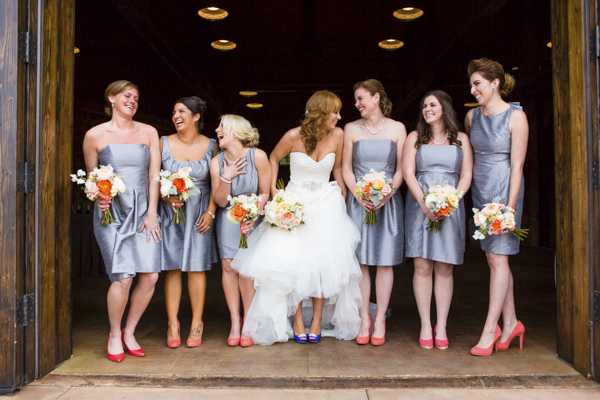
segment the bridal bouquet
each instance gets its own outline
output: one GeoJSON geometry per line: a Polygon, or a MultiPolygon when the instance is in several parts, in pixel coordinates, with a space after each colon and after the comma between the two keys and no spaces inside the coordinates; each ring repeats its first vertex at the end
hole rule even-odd
{"type": "MultiPolygon", "coordinates": [[[[191,196],[200,194],[200,191],[193,182],[194,178],[190,177],[191,167],[186,167],[179,169],[177,173],[173,173],[167,170],[161,170],[159,175],[156,179],[160,185],[161,196],[165,197],[169,197],[172,195],[179,196],[180,200],[184,202],[188,200],[191,196]]],[[[185,216],[182,207],[178,207],[175,212],[171,222],[177,224],[178,224],[185,220],[185,216]]]]}
{"type": "Polygon", "coordinates": [[[481,212],[478,208],[473,208],[475,225],[479,228],[473,236],[474,239],[479,240],[485,239],[486,235],[496,235],[503,234],[507,232],[511,232],[522,241],[528,236],[528,229],[524,229],[516,228],[514,214],[514,210],[504,204],[504,199],[498,197],[494,197],[491,203],[485,204],[481,212]]]}
{"type": "MultiPolygon", "coordinates": [[[[395,192],[396,189],[391,185],[392,179],[386,179],[385,171],[377,172],[371,168],[369,173],[365,175],[358,180],[353,194],[359,199],[364,200],[370,200],[376,208],[382,199],[387,195],[395,192]]],[[[369,224],[377,223],[376,218],[375,210],[369,210],[366,215],[363,222],[369,224]]]]}
{"type": "MultiPolygon", "coordinates": [[[[95,202],[99,197],[105,200],[110,200],[120,193],[124,193],[126,189],[122,176],[118,176],[112,167],[109,163],[108,165],[94,168],[86,180],[86,172],[80,169],[75,174],[71,174],[71,180],[77,184],[84,185],[83,189],[88,199],[95,202]]],[[[103,212],[100,221],[102,225],[107,225],[114,221],[110,208],[103,212]]]]}
{"type": "MultiPolygon", "coordinates": [[[[429,188],[424,194],[423,200],[428,209],[438,216],[442,216],[447,217],[454,213],[458,206],[463,194],[463,191],[457,189],[450,185],[449,186],[446,181],[440,185],[436,185],[429,188]]],[[[426,229],[432,229],[435,233],[440,230],[440,221],[430,221],[426,229]]]]}
{"type": "Polygon", "coordinates": [[[265,221],[269,222],[271,225],[277,227],[282,230],[288,230],[294,232],[297,226],[304,222],[305,222],[304,205],[291,193],[285,191],[284,188],[283,181],[279,180],[277,183],[277,188],[281,190],[274,196],[272,200],[267,203],[265,207],[265,221]]]}
{"type": "MultiPolygon", "coordinates": [[[[226,197],[229,201],[230,205],[227,210],[227,217],[230,222],[241,225],[244,221],[251,220],[256,220],[259,216],[264,214],[262,207],[258,204],[260,197],[255,194],[248,196],[242,194],[235,197],[230,196],[226,197]]],[[[239,248],[248,248],[247,241],[247,233],[241,233],[239,244],[239,248]]]]}

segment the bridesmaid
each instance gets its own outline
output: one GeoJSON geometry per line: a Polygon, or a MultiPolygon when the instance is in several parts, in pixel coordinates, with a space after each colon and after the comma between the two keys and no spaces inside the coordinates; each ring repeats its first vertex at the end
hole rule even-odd
{"type": "MultiPolygon", "coordinates": [[[[375,283],[377,308],[371,344],[380,345],[385,344],[385,316],[390,300],[394,277],[393,266],[403,262],[404,231],[403,226],[403,206],[402,197],[392,192],[384,197],[377,207],[370,201],[360,200],[354,196],[348,196],[347,209],[349,215],[361,233],[361,240],[357,249],[357,257],[361,266],[362,278],[360,284],[362,299],[362,305],[360,309],[361,326],[356,340],[358,344],[368,344],[372,321],[369,314],[371,283],[369,272],[369,265],[377,266],[375,283]],[[376,210],[377,223],[370,225],[362,222],[368,210],[376,210]]],[[[387,178],[391,178],[394,187],[399,188],[403,181],[401,166],[402,150],[406,136],[406,130],[403,124],[390,118],[392,105],[381,83],[373,78],[357,83],[354,87],[355,106],[360,113],[362,118],[346,125],[344,129],[343,170],[344,180],[348,187],[349,193],[353,193],[358,179],[372,170],[385,171],[387,178]]]]}
{"type": "Polygon", "coordinates": [[[153,294],[160,269],[161,247],[159,243],[161,236],[157,214],[159,186],[155,178],[160,170],[160,154],[158,134],[154,127],[132,120],[138,108],[139,91],[136,85],[121,79],[110,84],[105,91],[106,106],[105,111],[112,119],[92,128],[84,135],[83,150],[87,170],[91,171],[100,165],[112,165],[116,173],[124,177],[126,192],[117,196],[111,201],[97,200],[94,209],[94,233],[99,245],[111,284],[108,291],[107,304],[110,326],[107,348],[108,357],[111,361],[120,362],[124,359],[123,344],[131,356],[145,356],[144,351],[134,337],[135,329],[153,294]],[[99,224],[101,212],[110,208],[115,221],[105,227],[99,224]],[[125,325],[121,331],[122,318],[126,308],[133,279],[139,273],[137,283],[132,293],[125,325]]]}
{"type": "MultiPolygon", "coordinates": [[[[252,127],[251,123],[241,116],[228,114],[221,117],[221,121],[216,131],[220,148],[224,149],[210,162],[211,185],[213,198],[218,206],[216,224],[218,245],[222,267],[222,283],[231,318],[231,328],[228,340],[228,345],[233,346],[240,344],[245,347],[253,344],[251,338],[241,337],[240,294],[244,309],[245,316],[255,293],[252,280],[241,276],[231,267],[231,262],[239,249],[240,227],[228,221],[226,211],[229,204],[227,196],[249,195],[253,193],[260,196],[260,205],[264,206],[269,199],[270,183],[270,168],[268,158],[265,152],[255,147],[259,142],[259,134],[257,129],[252,127]]],[[[253,225],[253,221],[247,221],[242,227],[245,233],[249,232],[253,225]]]]}
{"type": "Polygon", "coordinates": [[[423,348],[430,349],[434,346],[445,350],[449,344],[446,332],[446,324],[453,293],[453,265],[459,265],[463,263],[466,236],[464,203],[461,201],[456,211],[447,218],[440,217],[430,211],[423,201],[424,193],[430,187],[444,182],[466,193],[471,185],[473,162],[472,151],[468,136],[460,130],[450,95],[440,90],[434,90],[427,93],[421,100],[421,111],[419,115],[416,130],[410,133],[406,141],[403,152],[403,174],[409,190],[406,200],[405,218],[406,222],[406,256],[414,258],[415,270],[413,280],[413,286],[421,323],[419,343],[423,348]],[[436,308],[436,326],[432,333],[430,314],[432,290],[435,294],[436,308]],[[440,231],[436,232],[426,229],[430,221],[440,221],[440,231]],[[433,273],[436,279],[433,285],[433,273]]]}
{"type": "Polygon", "coordinates": [[[190,176],[195,179],[194,183],[200,191],[199,195],[192,196],[184,203],[176,196],[163,197],[161,209],[163,239],[162,254],[162,268],[165,272],[165,296],[168,321],[167,346],[171,348],[179,347],[181,343],[178,315],[182,291],[182,272],[187,272],[187,281],[192,310],[192,318],[190,332],[186,343],[188,347],[196,347],[201,344],[204,325],[202,320],[206,289],[206,271],[210,270],[217,257],[214,229],[211,229],[217,206],[211,198],[209,165],[212,158],[218,151],[216,141],[201,134],[204,123],[203,117],[207,104],[197,96],[180,98],[174,105],[172,119],[177,133],[162,137],[161,145],[162,163],[164,169],[173,172],[185,167],[191,167],[190,176]],[[171,223],[175,210],[184,207],[185,222],[178,224],[171,223]]]}
{"type": "MultiPolygon", "coordinates": [[[[502,197],[515,215],[516,226],[520,227],[523,207],[524,185],[523,170],[528,142],[529,129],[526,115],[520,106],[505,102],[502,97],[507,95],[513,90],[515,83],[513,76],[504,73],[503,67],[497,62],[484,58],[470,61],[468,68],[471,92],[480,106],[467,112],[465,120],[465,127],[470,136],[474,151],[474,164],[472,194],[474,207],[482,209],[483,204],[491,202],[492,198],[498,196],[502,197]]],[[[508,256],[519,253],[520,240],[511,234],[487,236],[481,243],[481,248],[485,251],[490,270],[490,293],[488,313],[484,328],[479,341],[470,354],[481,356],[491,355],[495,343],[498,350],[507,350],[514,337],[519,336],[521,348],[525,329],[522,323],[517,319],[514,302],[513,277],[510,269],[508,256]],[[503,330],[497,325],[501,314],[503,318],[503,330]]]]}

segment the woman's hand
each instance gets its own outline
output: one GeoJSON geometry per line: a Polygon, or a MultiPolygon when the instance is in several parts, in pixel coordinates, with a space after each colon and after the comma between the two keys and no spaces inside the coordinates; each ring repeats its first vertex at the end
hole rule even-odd
{"type": "Polygon", "coordinates": [[[355,198],[364,209],[368,212],[374,209],[375,209],[375,207],[371,200],[365,200],[361,199],[356,196],[355,197],[355,198]]]}
{"type": "Polygon", "coordinates": [[[196,223],[197,231],[198,233],[204,234],[208,232],[209,232],[213,222],[213,217],[210,213],[206,212],[200,218],[197,224],[196,223]]]}
{"type": "Polygon", "coordinates": [[[153,215],[147,214],[145,218],[138,231],[141,233],[146,228],[146,235],[147,241],[149,244],[151,236],[154,240],[157,243],[162,240],[161,233],[159,225],[157,216],[153,215]]]}
{"type": "Polygon", "coordinates": [[[96,202],[98,205],[99,210],[103,212],[109,209],[111,204],[112,200],[106,200],[100,197],[99,196],[96,200],[96,202]]]}
{"type": "Polygon", "coordinates": [[[255,220],[250,219],[249,220],[245,220],[241,225],[240,229],[242,234],[247,234],[253,229],[254,221],[255,220]]]}
{"type": "Polygon", "coordinates": [[[374,209],[375,210],[377,210],[383,207],[391,198],[394,194],[393,192],[385,196],[384,197],[380,202],[374,209]]]}
{"type": "Polygon", "coordinates": [[[423,212],[431,221],[439,221],[444,218],[440,216],[439,216],[431,211],[425,204],[425,203],[420,204],[420,205],[423,212]]]}
{"type": "Polygon", "coordinates": [[[162,199],[164,201],[171,204],[173,210],[176,214],[178,208],[181,208],[184,204],[184,202],[177,196],[163,196],[162,199]]]}
{"type": "Polygon", "coordinates": [[[222,177],[226,179],[231,180],[237,176],[243,174],[247,174],[247,171],[242,171],[242,167],[243,168],[247,166],[247,161],[245,157],[238,157],[234,162],[228,165],[225,159],[223,159],[223,170],[222,177]]]}

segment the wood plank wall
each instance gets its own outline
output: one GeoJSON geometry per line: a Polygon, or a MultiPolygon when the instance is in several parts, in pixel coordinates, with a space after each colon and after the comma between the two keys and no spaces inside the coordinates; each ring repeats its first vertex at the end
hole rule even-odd
{"type": "Polygon", "coordinates": [[[590,215],[589,186],[591,169],[588,143],[590,127],[585,117],[587,100],[585,96],[588,83],[584,66],[589,63],[587,22],[585,14],[588,2],[593,4],[593,0],[578,0],[574,1],[552,0],[553,85],[554,91],[555,159],[556,171],[557,249],[556,269],[557,277],[557,311],[558,327],[557,348],[558,356],[573,365],[576,370],[587,376],[591,374],[590,333],[589,325],[590,315],[590,215]]]}

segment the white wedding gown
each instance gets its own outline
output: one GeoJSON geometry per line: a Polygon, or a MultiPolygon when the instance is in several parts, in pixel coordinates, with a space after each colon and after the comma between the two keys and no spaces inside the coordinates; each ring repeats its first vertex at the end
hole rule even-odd
{"type": "Polygon", "coordinates": [[[305,153],[292,152],[290,156],[291,178],[286,190],[297,195],[305,205],[306,222],[296,228],[295,232],[281,231],[264,220],[248,238],[248,249],[241,249],[232,261],[232,267],[242,275],[253,279],[256,292],[242,328],[243,334],[252,338],[255,343],[263,345],[286,341],[293,336],[291,317],[296,312],[299,302],[303,301],[305,325],[308,330],[312,313],[310,297],[326,298],[322,326],[322,335],[350,341],[356,337],[361,323],[358,310],[361,304],[360,286],[361,272],[355,253],[356,246],[360,239],[360,234],[347,214],[344,200],[337,182],[328,182],[335,160],[335,153],[330,153],[317,163],[305,153]]]}

